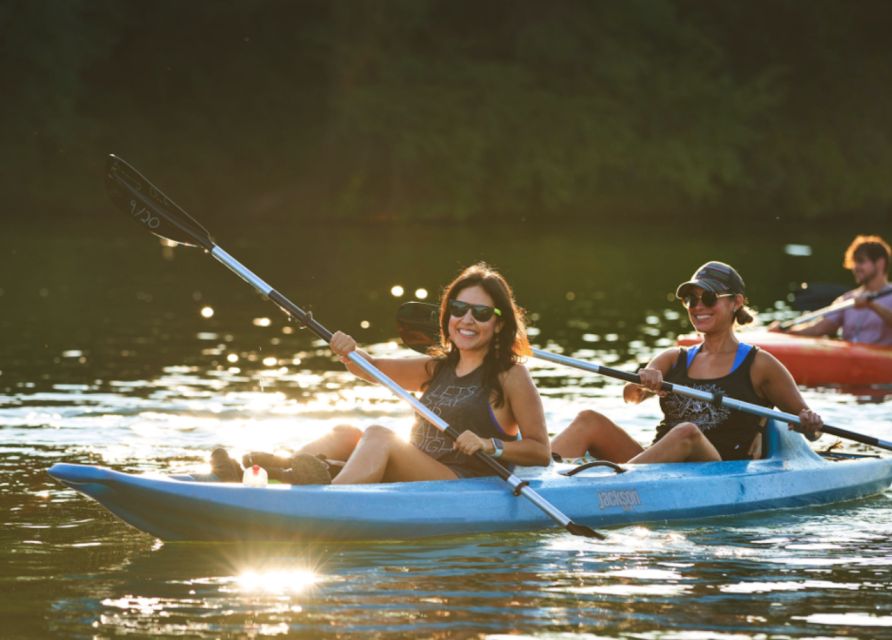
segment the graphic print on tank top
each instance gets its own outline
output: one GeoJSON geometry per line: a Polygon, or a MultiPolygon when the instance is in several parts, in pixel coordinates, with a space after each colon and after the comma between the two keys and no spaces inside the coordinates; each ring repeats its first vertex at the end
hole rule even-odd
{"type": "MultiPolygon", "coordinates": [[[[433,412],[452,426],[454,421],[457,408],[470,401],[480,394],[482,389],[479,384],[457,385],[448,383],[435,386],[432,384],[428,391],[424,394],[423,401],[433,412]]],[[[411,441],[417,448],[437,459],[441,459],[445,454],[454,452],[452,440],[444,433],[426,421],[422,421],[413,428],[411,441]]]]}
{"type": "MultiPolygon", "coordinates": [[[[496,437],[505,440],[516,440],[517,436],[507,435],[497,423],[489,402],[490,389],[483,384],[483,366],[463,376],[456,376],[454,369],[444,365],[436,375],[420,399],[423,403],[459,433],[469,430],[482,438],[496,437]]],[[[493,473],[485,464],[454,449],[452,440],[429,422],[419,417],[412,430],[410,441],[415,447],[444,464],[458,466],[464,469],[464,475],[485,475],[493,473]]]]}
{"type": "MultiPolygon", "coordinates": [[[[678,394],[670,394],[664,398],[662,405],[665,415],[665,423],[673,425],[686,421],[695,423],[704,433],[722,424],[731,416],[731,411],[727,408],[709,401],[689,397],[678,394]]],[[[716,384],[692,384],[692,388],[721,396],[725,391],[716,384]]]]}

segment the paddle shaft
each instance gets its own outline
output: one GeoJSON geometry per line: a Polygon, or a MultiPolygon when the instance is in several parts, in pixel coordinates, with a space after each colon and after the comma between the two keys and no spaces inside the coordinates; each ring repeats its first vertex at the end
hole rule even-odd
{"type": "MultiPolygon", "coordinates": [[[[770,418],[797,425],[801,424],[799,417],[791,414],[709,392],[665,381],[661,386],[662,390],[713,403],[732,409],[770,418]]],[[[641,380],[639,375],[634,374],[534,348],[532,352],[535,357],[548,361],[639,384],[641,380]]],[[[892,450],[892,442],[825,424],[821,430],[826,433],[881,448],[892,450]]]]}
{"type": "MultiPolygon", "coordinates": [[[[853,298],[836,305],[834,305],[805,314],[796,318],[779,324],[778,329],[785,330],[795,325],[804,323],[847,308],[854,306],[855,302],[853,298]]],[[[871,301],[892,294],[892,288],[869,294],[867,298],[871,301]]]]}
{"type": "MultiPolygon", "coordinates": [[[[270,300],[289,316],[295,318],[329,344],[333,334],[305,311],[272,287],[215,243],[205,229],[147,180],[136,170],[119,158],[110,155],[107,183],[112,190],[112,200],[152,232],[162,237],[166,221],[177,233],[170,240],[185,244],[195,243],[204,248],[217,260],[270,300]],[[129,198],[121,198],[121,188],[129,198]],[[185,241],[180,234],[184,234],[189,237],[185,241]]],[[[588,527],[574,522],[496,460],[480,450],[474,455],[510,485],[516,495],[522,495],[574,535],[603,538],[600,534],[588,527]]],[[[460,434],[439,416],[354,350],[347,356],[353,363],[396,395],[409,403],[416,412],[455,441],[460,434]]]]}

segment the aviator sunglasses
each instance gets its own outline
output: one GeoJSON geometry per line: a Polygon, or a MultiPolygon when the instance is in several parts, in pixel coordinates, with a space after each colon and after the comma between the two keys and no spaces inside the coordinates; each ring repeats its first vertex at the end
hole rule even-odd
{"type": "Polygon", "coordinates": [[[734,296],[736,294],[731,293],[721,294],[717,294],[711,291],[704,291],[702,295],[699,296],[692,293],[681,298],[682,303],[685,308],[691,308],[702,302],[703,306],[710,308],[716,305],[719,298],[734,296]]]}
{"type": "Polygon", "coordinates": [[[471,304],[453,299],[448,302],[448,309],[451,316],[458,318],[464,317],[468,310],[471,310],[473,318],[479,322],[486,322],[492,318],[494,314],[498,316],[502,315],[501,309],[481,304],[471,304]]]}

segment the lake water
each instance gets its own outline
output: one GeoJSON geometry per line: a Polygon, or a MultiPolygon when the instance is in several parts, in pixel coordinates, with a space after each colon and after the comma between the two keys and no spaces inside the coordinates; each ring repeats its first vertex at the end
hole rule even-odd
{"type": "MultiPolygon", "coordinates": [[[[413,418],[386,390],[351,379],[313,336],[288,324],[278,310],[213,260],[195,250],[168,250],[133,224],[103,210],[83,219],[18,225],[2,246],[0,394],[3,601],[1,636],[14,638],[231,637],[497,638],[501,637],[683,639],[892,637],[892,494],[834,506],[727,519],[609,529],[606,541],[584,540],[560,532],[361,544],[275,545],[166,544],[126,526],[92,502],[50,480],[45,469],[59,461],[99,464],[126,471],[175,473],[206,470],[209,451],[218,443],[234,451],[299,446],[342,421],[364,426],[379,422],[407,432],[413,418]]],[[[462,265],[484,258],[505,272],[530,315],[535,344],[631,371],[687,329],[685,316],[671,295],[675,285],[708,258],[729,260],[744,274],[753,306],[767,319],[790,316],[789,293],[801,280],[848,282],[849,276],[838,265],[850,231],[750,229],[743,223],[713,234],[615,224],[580,228],[344,228],[260,222],[220,225],[203,216],[220,245],[331,329],[345,329],[376,353],[401,353],[393,321],[397,304],[426,291],[431,300],[462,265]]],[[[581,408],[596,407],[648,442],[660,414],[655,402],[625,407],[616,381],[532,362],[552,432],[560,431],[581,408]]],[[[807,389],[804,394],[831,424],[890,438],[892,415],[886,396],[863,397],[835,390],[807,389]]]]}

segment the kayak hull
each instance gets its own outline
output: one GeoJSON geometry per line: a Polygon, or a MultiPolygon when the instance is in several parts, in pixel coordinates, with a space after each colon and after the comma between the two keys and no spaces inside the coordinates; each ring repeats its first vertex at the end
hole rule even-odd
{"type": "MultiPolygon", "coordinates": [[[[767,331],[751,331],[738,334],[741,340],[759,347],[772,354],[786,366],[798,384],[805,386],[841,385],[848,386],[865,386],[885,384],[892,384],[892,347],[849,342],[830,338],[799,336],[767,331]]],[[[678,337],[679,346],[692,346],[701,342],[703,338],[695,333],[678,337]]]]}
{"type": "MultiPolygon", "coordinates": [[[[376,540],[540,530],[558,526],[526,498],[514,496],[507,484],[495,477],[444,481],[341,486],[301,486],[275,485],[264,488],[127,474],[99,467],[59,463],[49,470],[51,477],[92,498],[126,522],[139,529],[167,541],[206,540],[376,540]]],[[[892,480],[892,458],[872,458],[830,463],[814,453],[800,435],[771,424],[768,437],[771,457],[755,461],[629,465],[623,474],[600,466],[567,478],[559,472],[573,467],[565,465],[524,470],[521,474],[535,491],[575,521],[594,527],[723,516],[855,499],[883,492],[892,480]]]]}

